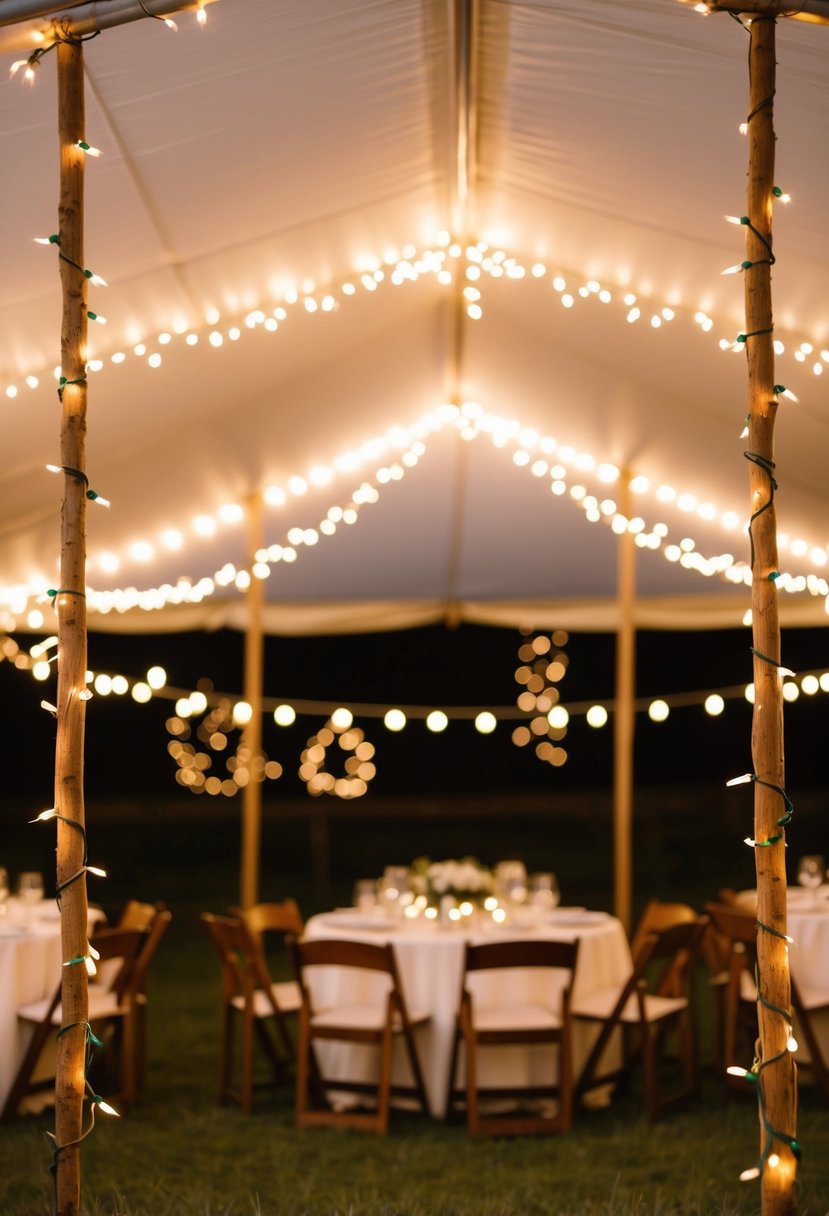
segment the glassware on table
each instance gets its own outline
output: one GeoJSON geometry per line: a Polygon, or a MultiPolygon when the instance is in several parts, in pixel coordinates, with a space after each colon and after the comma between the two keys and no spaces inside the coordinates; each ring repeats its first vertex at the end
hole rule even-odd
{"type": "Polygon", "coordinates": [[[804,855],[799,859],[797,874],[799,884],[807,889],[816,890],[824,882],[825,861],[822,855],[804,855]]]}
{"type": "Polygon", "coordinates": [[[353,907],[365,910],[373,909],[377,903],[377,898],[378,884],[376,879],[360,879],[355,882],[353,893],[353,907]]]}
{"type": "Polygon", "coordinates": [[[44,895],[44,882],[42,874],[38,872],[21,872],[18,878],[17,887],[17,898],[26,905],[33,906],[41,901],[44,895]]]}
{"type": "Polygon", "coordinates": [[[7,911],[7,902],[10,892],[8,874],[6,867],[0,867],[0,917],[4,916],[7,911]]]}
{"type": "Polygon", "coordinates": [[[560,901],[560,892],[557,877],[553,872],[539,872],[529,875],[529,900],[532,905],[544,911],[550,911],[557,907],[560,901]]]}
{"type": "Polygon", "coordinates": [[[411,889],[408,866],[387,866],[377,885],[380,904],[391,918],[403,917],[406,906],[412,902],[413,896],[411,889]]]}
{"type": "Polygon", "coordinates": [[[518,860],[511,859],[499,862],[495,869],[495,878],[496,894],[501,901],[514,904],[521,904],[527,900],[527,872],[524,863],[518,860]]]}

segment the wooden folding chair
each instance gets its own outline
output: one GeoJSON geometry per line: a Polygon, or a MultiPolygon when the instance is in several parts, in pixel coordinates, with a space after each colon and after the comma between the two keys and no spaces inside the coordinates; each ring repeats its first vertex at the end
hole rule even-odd
{"type": "Polygon", "coordinates": [[[200,918],[221,962],[221,1032],[219,1098],[221,1103],[231,1100],[238,1101],[246,1114],[252,1112],[254,1091],[284,1084],[289,1079],[288,1066],[294,1055],[293,1042],[284,1019],[298,1009],[300,1003],[298,987],[295,983],[273,984],[260,947],[240,918],[203,913],[200,918]],[[270,1064],[274,1076],[271,1081],[254,1080],[254,1043],[256,1039],[270,1064]],[[234,1084],[234,1057],[235,1023],[241,1020],[241,1075],[238,1087],[234,1084]]]}
{"type": "MultiPolygon", "coordinates": [[[[118,1094],[108,1096],[125,1110],[133,1103],[136,1088],[135,1069],[136,1004],[140,977],[137,966],[142,948],[146,946],[148,935],[145,930],[112,928],[100,931],[93,940],[100,957],[97,965],[112,975],[107,984],[89,984],[88,1020],[96,1038],[102,1039],[104,1024],[117,1027],[113,1041],[117,1056],[118,1094]]],[[[22,1100],[27,1096],[55,1088],[55,1073],[35,1079],[36,1068],[53,1035],[62,1027],[61,986],[59,982],[52,996],[24,1006],[17,1010],[17,1017],[32,1026],[32,1035],[3,1108],[0,1119],[7,1120],[15,1115],[22,1100]]]]}
{"type": "MultiPolygon", "coordinates": [[[[136,961],[133,979],[135,1004],[134,1015],[134,1091],[132,1097],[137,1102],[142,1100],[145,1093],[148,1032],[148,985],[150,969],[159,945],[167,931],[173,915],[162,901],[150,905],[130,900],[122,912],[116,929],[135,928],[144,931],[146,935],[136,961]]],[[[93,935],[93,943],[97,947],[99,935],[104,931],[97,928],[93,935]]]]}
{"type": "Polygon", "coordinates": [[[330,1126],[387,1133],[391,1096],[413,1098],[424,1113],[428,1113],[428,1102],[413,1035],[413,1026],[426,1021],[428,1017],[408,1010],[398,973],[393,946],[342,940],[290,941],[302,997],[297,1054],[296,1121],[299,1127],[330,1126]],[[384,999],[366,1004],[365,1000],[343,1001],[331,1006],[317,1008],[311,996],[309,972],[316,968],[337,967],[387,977],[388,985],[384,999]],[[377,1045],[380,1049],[379,1075],[375,1082],[324,1077],[314,1045],[319,1041],[377,1045]],[[325,1102],[331,1091],[373,1095],[377,1104],[371,1113],[352,1109],[312,1108],[310,1100],[312,1087],[325,1102]],[[395,1035],[402,1038],[413,1080],[411,1086],[392,1083],[392,1058],[395,1035]]]}
{"type": "MultiPolygon", "coordinates": [[[[725,1009],[722,1065],[727,1086],[745,1092],[745,1083],[724,1071],[730,1066],[738,1063],[737,1056],[741,1048],[740,1037],[742,1031],[747,1041],[744,1047],[754,1055],[759,1028],[757,1012],[757,921],[755,915],[738,906],[709,903],[704,906],[717,933],[729,942],[731,948],[725,1009]]],[[[799,982],[790,974],[794,1038],[805,1043],[808,1054],[802,1052],[797,1059],[798,1068],[810,1071],[825,1097],[829,1100],[829,1069],[812,1022],[812,1014],[829,1008],[829,987],[799,982]]]]}
{"type": "MultiPolygon", "coordinates": [[[[573,1091],[571,994],[579,941],[516,940],[466,947],[464,974],[450,1069],[446,1117],[451,1118],[456,1102],[465,1096],[468,1131],[473,1135],[507,1135],[568,1132],[572,1123],[573,1091]],[[531,1085],[480,1086],[478,1049],[485,1046],[544,1045],[551,1046],[551,1066],[557,1054],[557,1079],[531,1085]],[[473,996],[469,983],[470,975],[518,968],[547,969],[549,990],[542,1002],[527,1000],[522,1003],[499,1000],[485,1004],[473,996]],[[514,1113],[481,1114],[480,1099],[522,1099],[525,1103],[557,1099],[558,1109],[555,1115],[518,1110],[514,1113]],[[461,1041],[465,1048],[466,1083],[464,1089],[456,1086],[461,1041]]],[[[505,974],[497,977],[502,985],[509,985],[516,977],[505,974]]]]}
{"type": "Polygon", "coordinates": [[[650,1120],[657,1121],[666,1106],[692,1094],[696,1088],[696,1042],[693,991],[691,981],[692,966],[709,923],[706,916],[647,935],[635,958],[631,975],[622,988],[596,992],[573,1003],[573,1015],[577,1020],[598,1023],[599,1033],[576,1084],[577,1100],[591,1090],[609,1083],[627,1079],[636,1060],[641,1057],[644,1071],[646,1103],[650,1120]],[[666,1055],[665,1049],[668,1033],[675,1030],[683,1081],[669,1096],[663,1097],[658,1068],[666,1055]],[[619,1031],[638,1031],[632,1042],[625,1041],[622,1066],[600,1072],[601,1061],[613,1035],[619,1031]],[[664,979],[667,972],[670,976],[670,984],[664,979]]]}
{"type": "Polygon", "coordinates": [[[268,994],[275,1011],[275,1029],[286,1059],[293,1060],[295,1056],[294,1042],[288,1026],[288,1015],[294,1015],[302,1005],[299,986],[295,979],[273,981],[268,955],[273,953],[274,942],[278,946],[285,964],[290,968],[292,964],[285,947],[288,938],[301,936],[304,929],[302,916],[295,900],[288,898],[279,902],[260,903],[247,909],[232,907],[229,913],[241,921],[250,938],[249,949],[258,951],[259,957],[257,965],[259,986],[268,994]]]}

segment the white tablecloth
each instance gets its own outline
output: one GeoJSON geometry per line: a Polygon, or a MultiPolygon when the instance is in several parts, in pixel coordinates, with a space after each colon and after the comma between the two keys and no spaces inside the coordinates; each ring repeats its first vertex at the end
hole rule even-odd
{"type": "MultiPolygon", "coordinates": [[[[829,1000],[829,887],[823,885],[815,894],[794,885],[789,888],[787,904],[787,932],[794,940],[789,949],[789,959],[792,976],[801,988],[824,989],[829,1000]]],[[[829,1008],[812,1014],[810,1018],[825,1060],[829,1063],[829,1008]]],[[[737,893],[738,902],[747,909],[756,911],[756,891],[752,889],[737,893]]],[[[808,1053],[795,1023],[795,1034],[800,1047],[794,1059],[808,1060],[808,1053]]]]}
{"type": "MultiPolygon", "coordinates": [[[[466,940],[477,942],[532,936],[560,940],[580,939],[579,956],[574,985],[574,999],[625,981],[632,967],[628,943],[621,923],[609,915],[561,909],[539,926],[507,929],[454,927],[446,929],[422,920],[393,925],[354,909],[315,916],[307,922],[305,936],[310,939],[345,938],[393,944],[405,997],[410,1010],[430,1015],[428,1022],[416,1029],[416,1042],[431,1112],[437,1118],[445,1113],[449,1068],[462,976],[466,940]]],[[[517,1085],[542,1082],[548,1074],[552,1081],[550,1048],[490,1048],[481,1054],[480,1086],[493,1083],[517,1085]]],[[[319,1006],[357,998],[362,1002],[378,998],[377,977],[356,978],[342,970],[315,968],[308,972],[313,1000],[319,1006]]],[[[327,1043],[323,1066],[328,1076],[355,1080],[376,1075],[376,1059],[366,1047],[327,1043]]],[[[474,977],[481,999],[486,999],[484,986],[498,983],[498,1004],[531,1000],[533,983],[547,982],[546,999],[550,999],[548,973],[524,971],[518,975],[508,972],[474,977]]],[[[574,1069],[577,1076],[597,1030],[577,1023],[574,1029],[574,1069]]],[[[410,1083],[411,1079],[400,1042],[395,1044],[394,1081],[410,1083]]]]}
{"type": "MultiPolygon", "coordinates": [[[[793,976],[801,988],[820,989],[825,991],[829,1001],[829,899],[808,899],[798,897],[790,899],[787,913],[787,932],[795,941],[789,949],[790,968],[793,976]]],[[[810,1018],[824,1058],[829,1063],[829,1008],[812,1013],[810,1018]]],[[[795,1058],[807,1059],[809,1055],[804,1049],[802,1036],[798,1036],[795,1024],[795,1034],[800,1046],[795,1058]]]]}
{"type": "MultiPolygon", "coordinates": [[[[0,920],[0,1108],[5,1101],[30,1037],[31,1029],[18,1021],[17,1010],[22,1005],[51,995],[60,980],[62,967],[59,911],[55,904],[48,900],[24,915],[12,900],[8,911],[0,920]]],[[[102,915],[100,911],[90,910],[90,924],[102,915]]]]}

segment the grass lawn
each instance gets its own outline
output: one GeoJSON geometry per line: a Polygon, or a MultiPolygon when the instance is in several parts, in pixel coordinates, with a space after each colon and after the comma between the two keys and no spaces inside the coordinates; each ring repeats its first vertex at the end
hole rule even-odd
{"type": "MultiPolygon", "coordinates": [[[[217,1103],[218,1031],[218,963],[197,918],[200,910],[222,911],[236,900],[235,848],[220,838],[198,863],[184,840],[171,849],[154,846],[119,879],[118,856],[102,858],[113,876],[107,884],[107,906],[114,911],[127,896],[167,899],[175,918],[157,956],[151,981],[150,1054],[147,1101],[126,1119],[100,1118],[83,1148],[83,1215],[116,1216],[552,1216],[748,1216],[759,1211],[759,1184],[738,1182],[739,1171],[757,1160],[759,1139],[754,1098],[725,1100],[723,1086],[710,1068],[703,1072],[700,1097],[652,1127],[644,1118],[638,1085],[605,1110],[580,1112],[569,1136],[471,1142],[463,1126],[448,1126],[416,1115],[395,1114],[388,1138],[326,1130],[298,1132],[293,1127],[292,1092],[261,1094],[252,1117],[217,1103]]],[[[51,1154],[42,1132],[53,1127],[52,1113],[0,1125],[0,1212],[5,1216],[46,1216],[52,1209],[51,1154]]],[[[829,1215],[829,1107],[805,1084],[801,1092],[798,1135],[803,1148],[799,1200],[800,1216],[829,1215]]],[[[274,864],[265,869],[264,899],[295,893],[306,915],[316,910],[302,881],[279,876],[274,864]]],[[[347,874],[334,898],[346,899],[355,874],[347,874]]],[[[670,898],[683,897],[674,884],[670,892],[652,892],[670,898]]]]}

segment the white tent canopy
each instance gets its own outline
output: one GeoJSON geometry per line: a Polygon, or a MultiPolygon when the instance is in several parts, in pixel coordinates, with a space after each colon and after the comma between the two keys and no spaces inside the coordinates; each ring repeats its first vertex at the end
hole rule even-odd
{"type": "MultiPolygon", "coordinates": [[[[90,326],[88,474],[92,488],[113,501],[111,511],[89,509],[90,628],[145,631],[244,625],[244,602],[234,578],[250,562],[239,507],[265,490],[266,629],[287,633],[383,630],[449,618],[496,624],[614,629],[620,489],[607,465],[636,478],[628,518],[639,531],[636,623],[641,627],[738,627],[750,601],[739,567],[748,563],[745,356],[726,349],[743,328],[742,276],[720,273],[743,259],[743,229],[722,219],[745,209],[746,32],[724,14],[702,15],[676,0],[477,0],[217,0],[201,29],[192,12],[179,14],[177,34],[147,17],[104,32],[87,46],[87,140],[104,154],[87,165],[85,263],[110,285],[90,288],[90,307],[109,323],[90,326]],[[167,593],[100,598],[96,592],[167,585],[167,593]]],[[[56,581],[61,480],[44,470],[58,459],[59,284],[56,251],[31,242],[58,231],[55,57],[44,54],[30,89],[19,73],[0,82],[3,157],[0,400],[4,457],[0,469],[0,626],[23,627],[56,581]]],[[[799,400],[781,399],[777,438],[782,623],[824,624],[829,530],[824,459],[829,400],[829,251],[824,208],[829,192],[829,29],[785,19],[778,22],[777,181],[793,200],[775,211],[777,377],[799,400]]],[[[0,30],[5,65],[26,56],[46,18],[0,30]]]]}

